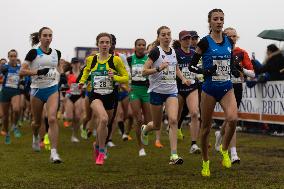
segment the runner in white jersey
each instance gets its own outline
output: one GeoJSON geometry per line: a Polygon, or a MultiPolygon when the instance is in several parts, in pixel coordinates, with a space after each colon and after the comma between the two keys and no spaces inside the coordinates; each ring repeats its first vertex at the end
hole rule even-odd
{"type": "Polygon", "coordinates": [[[61,160],[57,152],[58,134],[58,127],[57,120],[56,116],[58,107],[58,100],[59,96],[58,91],[59,73],[57,69],[58,63],[61,56],[61,52],[57,50],[49,48],[53,35],[53,33],[51,29],[47,27],[43,27],[38,32],[31,34],[32,46],[34,46],[40,43],[39,48],[30,50],[26,57],[21,69],[20,74],[22,76],[32,76],[31,89],[31,101],[32,117],[33,139],[32,148],[36,151],[40,151],[40,143],[39,130],[41,121],[41,117],[44,103],[46,103],[47,112],[48,116],[49,130],[48,132],[51,143],[51,154],[50,159],[52,163],[61,163],[61,160]]]}
{"type": "Polygon", "coordinates": [[[141,129],[141,140],[144,145],[148,145],[148,133],[153,130],[159,130],[161,126],[162,116],[162,111],[163,103],[165,103],[166,109],[168,116],[170,130],[169,131],[169,135],[171,150],[171,155],[169,164],[182,164],[183,162],[182,158],[177,155],[177,125],[178,103],[177,93],[178,93],[177,85],[176,80],[176,76],[183,80],[185,80],[182,74],[177,65],[177,61],[175,51],[170,48],[171,38],[171,33],[170,29],[166,26],[161,26],[157,31],[157,39],[160,44],[161,45],[152,49],[144,66],[143,73],[142,71],[143,76],[149,75],[149,79],[150,85],[148,91],[150,93],[150,97],[151,111],[153,120],[153,124],[143,125],[141,129]]]}

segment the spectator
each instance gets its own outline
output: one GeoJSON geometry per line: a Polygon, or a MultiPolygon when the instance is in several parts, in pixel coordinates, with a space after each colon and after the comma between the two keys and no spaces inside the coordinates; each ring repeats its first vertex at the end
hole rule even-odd
{"type": "Polygon", "coordinates": [[[266,72],[270,75],[270,79],[271,81],[280,80],[284,80],[284,57],[283,55],[277,46],[273,44],[267,46],[267,57],[262,66],[257,66],[257,64],[255,60],[252,60],[255,72],[257,75],[262,73],[266,73],[266,72]]]}

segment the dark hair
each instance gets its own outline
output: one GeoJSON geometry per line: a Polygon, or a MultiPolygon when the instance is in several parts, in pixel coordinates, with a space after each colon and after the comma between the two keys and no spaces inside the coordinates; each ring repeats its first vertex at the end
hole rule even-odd
{"type": "Polygon", "coordinates": [[[38,44],[40,42],[39,39],[43,31],[43,30],[47,29],[52,30],[48,27],[43,27],[37,32],[33,32],[35,33],[30,34],[30,38],[32,42],[32,44],[30,45],[34,46],[38,44]]]}
{"type": "Polygon", "coordinates": [[[274,52],[278,51],[279,49],[275,44],[271,44],[267,46],[267,51],[269,51],[273,53],[274,52]]]}
{"type": "Polygon", "coordinates": [[[135,47],[137,44],[139,40],[140,42],[140,40],[145,42],[146,45],[146,43],[145,39],[141,38],[139,38],[135,40],[135,47]]]}
{"type": "Polygon", "coordinates": [[[173,40],[173,41],[172,45],[173,49],[177,49],[181,48],[181,44],[179,40],[173,40]]]}
{"type": "Polygon", "coordinates": [[[208,18],[209,28],[210,34],[212,32],[211,25],[210,27],[210,23],[212,16],[212,14],[216,12],[220,12],[224,14],[225,13],[221,10],[223,9],[219,9],[215,8],[216,9],[212,9],[208,14],[208,18]]]}
{"type": "Polygon", "coordinates": [[[98,47],[99,39],[102,37],[108,37],[110,39],[110,43],[112,43],[112,38],[111,34],[104,32],[99,34],[98,35],[96,38],[96,44],[98,47]]]}
{"type": "Polygon", "coordinates": [[[110,33],[111,37],[111,44],[112,42],[115,46],[116,44],[116,39],[115,35],[111,34],[110,33]]]}
{"type": "Polygon", "coordinates": [[[8,51],[8,58],[10,54],[10,53],[15,52],[16,54],[17,55],[18,55],[17,51],[14,49],[10,49],[12,50],[8,51]]]}

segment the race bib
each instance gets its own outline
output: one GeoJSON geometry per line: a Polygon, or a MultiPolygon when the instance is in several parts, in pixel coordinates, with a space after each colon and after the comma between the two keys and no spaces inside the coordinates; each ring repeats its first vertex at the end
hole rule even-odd
{"type": "Polygon", "coordinates": [[[70,87],[70,93],[73,95],[80,95],[81,93],[81,89],[80,91],[79,84],[77,83],[72,83],[70,87]]]}
{"type": "Polygon", "coordinates": [[[20,79],[19,75],[15,73],[8,73],[6,82],[5,86],[7,87],[14,88],[18,88],[18,86],[20,79]]]}
{"type": "Polygon", "coordinates": [[[101,94],[110,94],[113,90],[113,85],[112,80],[108,77],[110,76],[94,76],[93,79],[93,84],[94,92],[101,94]]]}
{"type": "Polygon", "coordinates": [[[135,81],[146,81],[146,78],[142,76],[142,73],[144,65],[142,64],[136,64],[132,66],[132,80],[135,81]]]}
{"type": "Polygon", "coordinates": [[[176,66],[174,65],[169,65],[168,67],[163,70],[162,71],[162,83],[167,84],[172,84],[176,83],[176,66]]]}
{"type": "Polygon", "coordinates": [[[196,73],[190,72],[188,68],[189,67],[183,67],[182,69],[182,73],[185,78],[187,79],[194,80],[196,77],[196,73]]]}
{"type": "Polygon", "coordinates": [[[213,60],[213,65],[217,65],[216,76],[212,76],[212,81],[226,81],[230,80],[230,59],[226,59],[228,60],[213,60]]]}

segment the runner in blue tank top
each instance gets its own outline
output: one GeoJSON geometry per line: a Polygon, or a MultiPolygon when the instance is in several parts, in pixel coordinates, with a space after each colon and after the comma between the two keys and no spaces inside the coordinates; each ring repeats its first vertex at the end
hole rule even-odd
{"type": "Polygon", "coordinates": [[[220,9],[212,9],[208,15],[208,21],[210,29],[210,34],[203,38],[198,44],[195,55],[193,57],[192,64],[196,66],[201,56],[203,63],[203,73],[205,77],[205,80],[202,86],[201,103],[201,118],[202,122],[201,131],[201,143],[203,163],[201,172],[202,176],[210,176],[208,150],[210,129],[212,120],[212,116],[216,102],[219,102],[223,109],[226,116],[225,119],[229,124],[224,137],[223,143],[220,148],[221,153],[223,158],[222,165],[227,168],[231,168],[231,162],[228,153],[228,147],[235,130],[237,119],[237,106],[233,89],[232,90],[231,73],[236,77],[239,77],[239,72],[235,69],[231,63],[232,49],[232,42],[228,37],[224,36],[222,30],[224,22],[224,12],[220,9]]]}
{"type": "Polygon", "coordinates": [[[19,90],[20,77],[19,75],[20,65],[17,64],[17,51],[13,49],[8,52],[8,54],[9,62],[1,66],[1,72],[3,75],[3,82],[1,88],[2,88],[0,92],[0,106],[2,114],[0,117],[2,118],[3,124],[3,128],[1,132],[1,134],[5,136],[5,144],[9,144],[11,143],[9,131],[9,111],[11,105],[11,113],[13,114],[12,119],[12,128],[14,132],[14,136],[18,139],[21,135],[17,125],[18,123],[20,111],[20,88],[19,90]]]}

